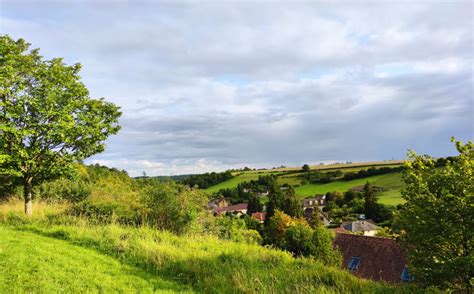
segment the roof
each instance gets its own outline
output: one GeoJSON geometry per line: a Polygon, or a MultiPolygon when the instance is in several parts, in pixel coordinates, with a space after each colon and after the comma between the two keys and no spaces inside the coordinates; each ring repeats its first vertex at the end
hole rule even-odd
{"type": "Polygon", "coordinates": [[[216,207],[216,213],[219,214],[227,212],[231,212],[244,210],[248,209],[248,204],[246,203],[242,203],[238,204],[224,207],[216,207]]]}
{"type": "Polygon", "coordinates": [[[347,269],[353,257],[360,258],[360,262],[358,266],[357,270],[352,271],[353,274],[360,277],[377,281],[383,281],[391,283],[400,283],[403,270],[406,264],[405,254],[397,240],[379,237],[364,236],[351,234],[338,233],[333,241],[334,247],[337,247],[343,256],[343,267],[347,269]]]}
{"type": "Polygon", "coordinates": [[[377,230],[380,228],[378,227],[368,220],[361,220],[359,221],[354,221],[342,224],[341,227],[345,229],[346,230],[353,232],[361,232],[368,231],[377,230]]]}
{"type": "Polygon", "coordinates": [[[256,213],[252,213],[252,218],[253,218],[259,221],[265,221],[266,216],[266,212],[254,212],[256,213]]]}

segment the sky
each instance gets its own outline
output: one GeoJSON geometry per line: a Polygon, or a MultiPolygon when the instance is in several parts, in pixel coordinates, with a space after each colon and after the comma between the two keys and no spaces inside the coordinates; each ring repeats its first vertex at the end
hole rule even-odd
{"type": "Polygon", "coordinates": [[[106,151],[85,161],[126,170],[131,175],[177,175],[248,167],[298,166],[323,162],[404,159],[408,149],[434,156],[444,156],[456,154],[450,136],[466,141],[474,138],[474,5],[472,1],[318,1],[304,2],[240,1],[45,1],[0,0],[0,33],[27,40],[47,59],[62,56],[67,64],[82,63],[81,76],[93,99],[102,97],[122,107],[121,132],[108,139],[106,151]]]}

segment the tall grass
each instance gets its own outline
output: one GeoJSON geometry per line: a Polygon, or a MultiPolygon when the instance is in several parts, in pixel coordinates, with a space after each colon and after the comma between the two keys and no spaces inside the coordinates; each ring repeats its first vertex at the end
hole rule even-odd
{"type": "Polygon", "coordinates": [[[61,212],[62,207],[52,207],[37,205],[37,215],[31,219],[16,213],[19,204],[14,202],[0,207],[0,225],[49,237],[63,240],[87,248],[91,248],[129,264],[140,267],[150,273],[186,286],[198,292],[213,293],[396,293],[413,292],[412,288],[396,288],[386,285],[356,278],[347,272],[337,268],[325,266],[315,260],[302,258],[293,258],[289,253],[259,246],[220,240],[215,237],[198,235],[177,236],[168,232],[154,230],[146,227],[128,227],[115,224],[103,225],[93,225],[84,219],[51,213],[51,211],[61,212]],[[40,213],[46,217],[39,217],[40,213]]]}
{"type": "MultiPolygon", "coordinates": [[[[59,215],[63,213],[70,208],[70,204],[65,202],[57,203],[49,203],[41,201],[34,201],[34,208],[33,212],[32,219],[44,219],[48,217],[48,216],[59,215]]],[[[16,216],[20,216],[24,214],[24,200],[16,198],[11,198],[5,201],[0,201],[0,217],[4,218],[9,215],[16,216]]]]}

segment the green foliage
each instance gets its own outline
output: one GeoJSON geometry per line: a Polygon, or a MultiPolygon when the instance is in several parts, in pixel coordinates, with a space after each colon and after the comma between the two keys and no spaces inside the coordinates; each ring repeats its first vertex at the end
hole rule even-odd
{"type": "Polygon", "coordinates": [[[92,189],[92,185],[88,182],[84,180],[79,178],[72,180],[62,178],[51,182],[42,183],[36,187],[35,195],[39,198],[43,200],[52,201],[59,201],[64,200],[73,203],[77,203],[87,199],[91,195],[92,189]]]}
{"type": "Polygon", "coordinates": [[[258,197],[254,195],[251,195],[248,201],[248,205],[247,214],[250,215],[253,213],[263,211],[263,205],[260,201],[258,197]]]}
{"type": "Polygon", "coordinates": [[[369,177],[371,176],[384,174],[391,173],[397,173],[403,170],[403,166],[400,166],[396,167],[382,167],[378,168],[374,167],[371,167],[366,170],[362,169],[357,172],[351,172],[345,173],[342,179],[346,181],[356,179],[369,177]]]}
{"type": "Polygon", "coordinates": [[[319,225],[313,229],[313,232],[311,242],[313,250],[310,255],[317,260],[325,264],[334,265],[340,265],[342,261],[342,257],[338,251],[334,250],[332,242],[333,238],[330,231],[323,226],[319,225]]]}
{"type": "Polygon", "coordinates": [[[302,170],[305,172],[309,172],[310,170],[310,168],[308,164],[305,164],[302,166],[302,170]]]}
{"type": "Polygon", "coordinates": [[[313,245],[311,241],[313,233],[313,231],[308,225],[302,222],[292,225],[286,229],[284,237],[285,242],[284,243],[284,249],[291,252],[297,256],[308,256],[312,254],[314,250],[313,245]]]}
{"type": "Polygon", "coordinates": [[[302,210],[301,205],[299,201],[296,197],[294,189],[291,187],[286,187],[286,190],[282,191],[277,187],[276,189],[270,191],[270,193],[268,197],[269,199],[267,206],[267,210],[266,219],[270,219],[275,213],[276,210],[279,210],[292,217],[302,217],[302,210]]]}
{"type": "Polygon", "coordinates": [[[472,290],[474,271],[474,170],[474,145],[471,141],[466,144],[456,141],[456,145],[459,155],[455,160],[446,162],[444,168],[438,168],[434,159],[428,156],[418,156],[414,152],[408,153],[411,161],[407,161],[405,165],[406,170],[403,177],[406,184],[402,194],[406,202],[402,207],[397,221],[398,227],[401,231],[401,237],[408,251],[408,259],[411,272],[415,278],[415,282],[424,286],[435,285],[443,289],[452,289],[468,293],[472,290]]]}
{"type": "Polygon", "coordinates": [[[205,189],[209,187],[213,186],[225,181],[232,179],[233,177],[232,173],[229,171],[225,171],[227,172],[217,173],[215,172],[196,175],[192,175],[186,178],[181,182],[191,187],[195,187],[196,186],[200,188],[201,189],[205,189]]]}
{"type": "Polygon", "coordinates": [[[215,229],[218,237],[225,240],[230,240],[238,242],[243,242],[249,244],[261,244],[263,240],[260,234],[256,230],[247,228],[247,222],[243,219],[236,218],[232,216],[222,216],[215,219],[215,229]]]}
{"type": "Polygon", "coordinates": [[[364,211],[366,218],[375,220],[375,222],[377,217],[378,219],[379,210],[379,206],[377,202],[377,199],[375,190],[374,190],[372,185],[368,182],[364,185],[364,211]]]}
{"type": "Polygon", "coordinates": [[[87,89],[80,81],[79,73],[81,66],[77,64],[70,66],[65,65],[62,59],[43,60],[38,49],[29,50],[29,44],[21,39],[15,41],[7,35],[0,35],[0,174],[20,180],[24,188],[26,213],[31,214],[32,185],[70,174],[74,169],[74,163],[104,150],[103,141],[119,130],[118,119],[120,115],[119,108],[103,99],[97,100],[91,99],[87,89]]]}
{"type": "Polygon", "coordinates": [[[255,245],[218,240],[214,237],[198,236],[178,236],[144,227],[133,228],[114,225],[98,226],[83,224],[56,225],[49,223],[37,222],[24,218],[30,224],[16,226],[5,230],[0,226],[0,244],[10,244],[17,241],[20,246],[8,246],[0,245],[0,273],[4,270],[6,275],[0,274],[1,288],[16,289],[20,292],[26,292],[31,289],[35,292],[60,292],[61,290],[73,292],[150,292],[167,290],[171,292],[191,291],[201,293],[416,293],[409,287],[398,288],[360,279],[338,268],[324,265],[312,259],[302,258],[296,259],[284,252],[255,245]],[[61,253],[59,257],[54,255],[57,252],[61,253]],[[30,244],[39,244],[37,248],[30,244]],[[31,277],[39,279],[25,279],[31,277]],[[2,281],[5,276],[8,280],[2,281]]]}
{"type": "Polygon", "coordinates": [[[99,202],[83,201],[73,206],[68,212],[70,215],[87,218],[91,222],[99,224],[100,223],[112,223],[117,222],[122,224],[135,225],[140,225],[143,221],[143,217],[140,210],[135,210],[129,205],[118,202],[99,202]]]}
{"type": "Polygon", "coordinates": [[[152,226],[164,230],[168,230],[177,233],[184,233],[196,228],[193,227],[200,216],[206,213],[205,208],[208,201],[208,197],[206,193],[201,190],[189,188],[188,186],[182,185],[172,182],[164,182],[156,181],[156,182],[144,188],[141,193],[141,202],[145,208],[144,215],[147,223],[152,226]]]}
{"type": "Polygon", "coordinates": [[[284,249],[292,253],[297,256],[302,256],[311,257],[325,264],[335,265],[339,265],[341,261],[340,254],[333,249],[331,233],[323,226],[317,225],[312,229],[304,219],[294,219],[282,212],[277,210],[274,215],[270,220],[266,228],[266,242],[278,248],[284,249]]]}

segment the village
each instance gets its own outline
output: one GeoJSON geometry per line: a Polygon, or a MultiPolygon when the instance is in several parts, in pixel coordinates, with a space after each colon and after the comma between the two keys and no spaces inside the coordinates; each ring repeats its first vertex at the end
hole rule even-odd
{"type": "MultiPolygon", "coordinates": [[[[323,210],[326,205],[326,195],[318,195],[314,197],[306,198],[300,202],[304,218],[309,222],[313,222],[312,217],[318,217],[320,222],[331,230],[335,235],[333,242],[334,248],[340,251],[343,258],[342,267],[347,269],[353,274],[360,277],[373,280],[396,284],[410,282],[412,279],[408,272],[407,263],[405,259],[405,253],[400,244],[397,240],[391,238],[375,236],[380,229],[371,219],[366,219],[364,214],[359,215],[359,220],[344,222],[337,227],[331,226],[331,221],[323,210]]],[[[208,209],[217,217],[222,216],[241,217],[248,214],[248,203],[242,203],[231,205],[229,199],[224,198],[220,198],[208,203],[208,209]]],[[[251,212],[252,218],[262,224],[266,221],[266,211],[251,212]]],[[[263,192],[256,192],[257,197],[264,197],[269,195],[268,191],[263,192]]],[[[248,188],[245,193],[253,193],[248,188]]]]}

